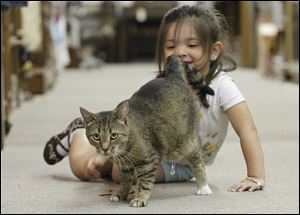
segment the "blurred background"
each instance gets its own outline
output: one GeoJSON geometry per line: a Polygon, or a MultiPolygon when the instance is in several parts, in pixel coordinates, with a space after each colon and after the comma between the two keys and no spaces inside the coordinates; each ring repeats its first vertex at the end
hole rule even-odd
{"type": "Polygon", "coordinates": [[[21,107],[24,101],[29,100],[37,94],[45,94],[55,87],[59,74],[70,69],[76,69],[86,72],[90,70],[100,68],[106,64],[154,62],[157,32],[163,15],[171,8],[180,4],[198,4],[217,9],[223,13],[229,22],[232,32],[231,44],[234,58],[240,67],[254,68],[263,78],[278,79],[283,82],[287,81],[299,84],[299,1],[293,1],[231,1],[183,1],[64,1],[59,2],[51,1],[1,1],[1,147],[11,127],[10,118],[16,108],[21,107]]]}

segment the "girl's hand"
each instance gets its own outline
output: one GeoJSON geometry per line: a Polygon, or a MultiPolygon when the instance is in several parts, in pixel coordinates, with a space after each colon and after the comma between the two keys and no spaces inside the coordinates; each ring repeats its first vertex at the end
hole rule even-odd
{"type": "Polygon", "coordinates": [[[230,187],[228,191],[233,192],[240,192],[247,191],[252,192],[256,190],[263,190],[263,189],[265,185],[264,180],[262,179],[252,177],[248,177],[244,179],[237,184],[234,185],[230,187]]]}
{"type": "Polygon", "coordinates": [[[90,180],[92,181],[101,179],[101,170],[103,166],[103,162],[102,159],[97,156],[95,156],[90,158],[87,164],[86,173],[86,177],[90,180]]]}

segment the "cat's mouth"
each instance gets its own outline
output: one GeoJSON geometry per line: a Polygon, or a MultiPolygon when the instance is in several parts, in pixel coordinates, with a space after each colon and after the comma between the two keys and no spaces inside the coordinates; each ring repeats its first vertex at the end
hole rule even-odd
{"type": "Polygon", "coordinates": [[[112,157],[112,153],[109,151],[107,151],[101,150],[100,154],[106,157],[112,157]]]}
{"type": "Polygon", "coordinates": [[[110,150],[103,150],[102,148],[96,147],[96,152],[101,155],[103,156],[110,157],[112,156],[110,150]]]}

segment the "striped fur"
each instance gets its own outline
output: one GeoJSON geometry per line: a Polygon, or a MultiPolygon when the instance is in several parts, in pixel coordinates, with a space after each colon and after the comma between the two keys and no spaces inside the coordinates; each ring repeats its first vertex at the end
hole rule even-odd
{"type": "Polygon", "coordinates": [[[147,205],[156,176],[159,165],[162,160],[174,161],[179,160],[186,159],[192,168],[198,185],[198,190],[201,194],[201,188],[207,186],[204,166],[199,151],[199,142],[198,138],[199,124],[199,120],[197,112],[197,98],[193,94],[186,80],[185,65],[176,57],[172,57],[167,60],[166,68],[168,73],[167,77],[157,78],[147,83],[143,86],[128,100],[121,102],[114,111],[95,113],[91,113],[83,108],[80,109],[82,115],[87,126],[86,134],[90,142],[101,154],[111,157],[114,162],[119,165],[121,170],[120,177],[121,188],[117,194],[110,199],[113,201],[125,200],[132,184],[133,174],[136,173],[138,189],[135,198],[131,201],[130,206],[137,207],[142,207],[147,205]]]}

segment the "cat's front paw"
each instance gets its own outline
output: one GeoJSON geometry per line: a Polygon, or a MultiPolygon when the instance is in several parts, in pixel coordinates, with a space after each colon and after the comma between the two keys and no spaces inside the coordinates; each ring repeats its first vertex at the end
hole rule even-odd
{"type": "Polygon", "coordinates": [[[208,195],[212,194],[212,191],[208,185],[206,185],[202,187],[197,190],[197,195],[208,195]]]}
{"type": "Polygon", "coordinates": [[[147,200],[142,199],[138,198],[134,198],[136,199],[131,200],[130,205],[130,207],[146,207],[148,202],[147,201],[147,200]]]}
{"type": "Polygon", "coordinates": [[[127,199],[127,195],[116,194],[112,194],[110,198],[110,201],[114,202],[125,201],[127,199]]]}

